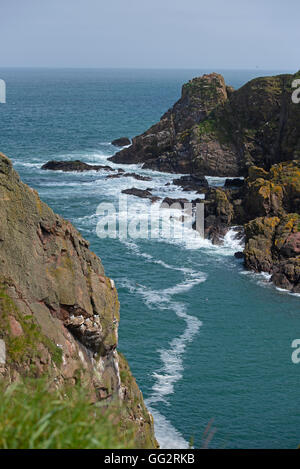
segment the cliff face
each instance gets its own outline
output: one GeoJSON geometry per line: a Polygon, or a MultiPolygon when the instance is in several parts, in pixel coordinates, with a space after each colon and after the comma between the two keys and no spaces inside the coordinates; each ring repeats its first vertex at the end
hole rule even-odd
{"type": "Polygon", "coordinates": [[[255,165],[268,169],[274,164],[282,161],[298,159],[300,155],[300,129],[294,124],[300,121],[300,106],[292,102],[292,81],[300,77],[299,71],[296,75],[284,75],[254,79],[237,91],[226,85],[222,76],[217,74],[206,75],[192,80],[183,86],[181,99],[153,126],[143,134],[133,139],[132,145],[113,156],[111,160],[118,163],[143,163],[144,167],[162,171],[213,176],[246,176],[249,167],[255,165]]]}
{"type": "Polygon", "coordinates": [[[143,167],[175,173],[189,173],[195,177],[208,176],[245,176],[245,185],[238,181],[223,188],[204,188],[200,191],[205,194],[205,235],[215,243],[221,243],[224,236],[231,226],[244,225],[246,245],[244,253],[246,269],[270,272],[274,284],[295,292],[300,292],[300,226],[299,222],[300,204],[300,105],[293,102],[293,81],[300,78],[300,71],[294,75],[282,75],[254,79],[236,91],[226,85],[222,76],[215,73],[194,79],[183,86],[181,99],[153,126],[143,134],[133,139],[131,146],[119,152],[110,159],[115,162],[126,163],[143,163],[143,167]]]}
{"type": "Polygon", "coordinates": [[[246,268],[259,272],[268,272],[276,286],[299,293],[300,291],[300,160],[294,160],[273,165],[269,171],[255,166],[249,168],[248,175],[243,185],[237,188],[211,188],[206,191],[205,210],[205,230],[206,236],[216,243],[222,242],[222,238],[231,226],[243,225],[245,236],[245,245],[244,256],[246,268]]]}
{"type": "Polygon", "coordinates": [[[296,161],[286,162],[275,165],[267,172],[257,168],[251,168],[246,184],[245,212],[251,220],[245,226],[246,243],[245,250],[245,266],[258,272],[263,271],[270,273],[274,284],[282,288],[298,293],[300,292],[300,172],[300,161],[296,161]]]}
{"type": "Polygon", "coordinates": [[[49,207],[40,200],[36,192],[21,182],[11,163],[4,155],[0,154],[0,337],[1,341],[0,374],[11,382],[26,376],[38,377],[47,375],[59,386],[66,384],[85,383],[90,391],[90,402],[101,401],[107,405],[114,399],[118,399],[124,410],[123,425],[134,424],[136,447],[153,447],[157,445],[154,435],[152,418],[145,407],[142,395],[136,384],[124,357],[120,357],[116,349],[118,341],[119,305],[117,293],[113,281],[105,276],[103,267],[99,258],[89,250],[89,245],[71,224],[55,214],[49,207]]]}

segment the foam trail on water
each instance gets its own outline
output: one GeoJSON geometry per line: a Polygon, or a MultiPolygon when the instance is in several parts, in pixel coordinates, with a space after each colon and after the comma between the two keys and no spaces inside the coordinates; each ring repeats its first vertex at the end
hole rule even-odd
{"type": "Polygon", "coordinates": [[[156,409],[152,408],[147,399],[145,402],[149,411],[150,411],[154,418],[155,435],[160,444],[161,449],[189,449],[189,444],[181,435],[170,423],[164,416],[159,413],[156,409]]]}
{"type": "MultiPolygon", "coordinates": [[[[186,449],[189,445],[180,434],[154,407],[157,403],[162,402],[167,403],[170,395],[174,393],[174,386],[183,376],[184,369],[183,364],[183,357],[187,344],[193,341],[199,330],[202,324],[200,320],[194,316],[188,314],[184,304],[173,299],[175,295],[185,293],[191,289],[196,285],[206,281],[207,276],[203,273],[193,271],[187,268],[188,272],[184,272],[185,277],[184,281],[173,286],[162,290],[153,290],[144,286],[135,286],[127,280],[123,283],[131,292],[135,291],[141,295],[146,305],[152,309],[166,309],[174,311],[175,315],[185,322],[185,328],[183,333],[169,342],[168,347],[157,351],[159,353],[162,365],[158,370],[153,373],[154,382],[151,395],[146,401],[148,407],[154,416],[155,422],[155,432],[161,448],[170,449],[186,449]]],[[[134,249],[135,253],[144,257],[150,261],[155,261],[152,256],[141,252],[136,244],[128,243],[129,249],[134,249]]],[[[166,268],[172,268],[174,267],[166,264],[166,268]]]]}
{"type": "Polygon", "coordinates": [[[179,267],[172,265],[169,264],[159,259],[155,259],[152,255],[141,251],[138,245],[132,241],[130,241],[126,239],[119,238],[122,243],[132,252],[136,255],[145,259],[146,259],[147,262],[159,265],[167,269],[178,271],[192,275],[198,274],[197,273],[197,272],[192,269],[183,267],[179,267]]]}

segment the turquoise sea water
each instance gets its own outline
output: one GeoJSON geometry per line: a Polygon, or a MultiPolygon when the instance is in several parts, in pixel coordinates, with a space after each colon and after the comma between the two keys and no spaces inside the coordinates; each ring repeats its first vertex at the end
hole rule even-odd
{"type": "MultiPolygon", "coordinates": [[[[152,176],[152,182],[137,181],[131,178],[107,179],[104,172],[83,174],[40,171],[41,164],[51,159],[80,159],[86,162],[103,164],[116,150],[109,142],[113,139],[125,135],[131,137],[143,131],[153,123],[179,98],[181,85],[188,80],[210,70],[161,71],[151,70],[19,70],[0,69],[0,77],[7,83],[7,104],[0,106],[0,150],[10,157],[24,181],[39,191],[42,198],[58,213],[71,220],[91,243],[91,248],[101,257],[107,274],[115,280],[121,301],[120,350],[126,354],[134,374],[155,417],[157,436],[163,447],[185,447],[192,436],[196,447],[202,446],[206,427],[211,424],[215,431],[209,447],[224,448],[294,448],[300,443],[299,366],[291,362],[291,342],[300,336],[300,298],[277,290],[264,277],[244,272],[241,262],[232,256],[241,247],[230,232],[223,247],[213,247],[209,243],[191,238],[189,232],[184,240],[141,240],[99,239],[96,235],[97,216],[95,210],[101,201],[117,201],[121,190],[128,187],[151,188],[158,195],[183,195],[175,186],[165,186],[174,176],[142,170],[137,166],[128,170],[152,176]]],[[[254,76],[275,72],[241,71],[223,71],[226,81],[237,88],[254,76]]],[[[133,197],[128,198],[131,208],[141,201],[133,197]]],[[[220,180],[211,180],[211,184],[222,184],[220,180]]]]}

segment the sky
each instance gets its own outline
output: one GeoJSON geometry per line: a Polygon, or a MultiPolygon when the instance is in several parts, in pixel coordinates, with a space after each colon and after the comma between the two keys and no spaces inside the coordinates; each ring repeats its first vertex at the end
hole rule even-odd
{"type": "Polygon", "coordinates": [[[0,0],[0,67],[81,67],[120,68],[197,68],[300,70],[300,0],[100,0],[0,0]]]}

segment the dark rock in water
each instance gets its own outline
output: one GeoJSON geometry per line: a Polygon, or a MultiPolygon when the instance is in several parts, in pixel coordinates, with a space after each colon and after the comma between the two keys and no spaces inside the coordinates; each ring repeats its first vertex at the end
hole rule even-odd
{"type": "MultiPolygon", "coordinates": [[[[178,204],[179,205],[183,208],[184,206],[184,204],[189,203],[189,200],[184,198],[176,199],[167,197],[163,199],[162,204],[164,204],[170,206],[174,204],[178,204]]],[[[165,208],[167,208],[166,206],[165,208]]]]}
{"type": "Polygon", "coordinates": [[[131,142],[129,138],[127,137],[122,137],[117,139],[116,139],[111,142],[112,144],[113,145],[119,147],[123,147],[131,144],[131,142]]]}
{"type": "Polygon", "coordinates": [[[208,217],[205,221],[205,238],[209,238],[214,245],[219,245],[223,244],[223,240],[225,235],[226,235],[229,230],[228,226],[222,224],[217,222],[217,220],[213,220],[212,218],[208,217]]]}
{"type": "Polygon", "coordinates": [[[244,259],[244,253],[241,251],[239,251],[234,254],[235,258],[240,259],[244,259]]]}
{"type": "Polygon", "coordinates": [[[239,188],[244,186],[244,179],[236,178],[232,179],[226,179],[225,182],[224,187],[227,188],[239,188]]]}
{"type": "Polygon", "coordinates": [[[77,171],[77,172],[92,171],[92,170],[97,171],[103,170],[110,171],[116,171],[109,166],[97,165],[91,165],[83,162],[79,160],[74,161],[50,161],[43,165],[41,169],[45,170],[62,171],[66,172],[77,171]]]}
{"type": "Polygon", "coordinates": [[[152,178],[145,176],[140,175],[136,173],[123,173],[121,174],[108,175],[107,178],[107,179],[111,179],[125,177],[131,177],[137,180],[146,181],[151,181],[152,179],[152,178]]]}
{"type": "MultiPolygon", "coordinates": [[[[204,227],[205,237],[211,240],[213,244],[222,244],[224,237],[231,227],[234,216],[234,211],[231,203],[225,190],[217,188],[209,188],[206,192],[206,199],[196,199],[192,201],[193,205],[200,203],[204,203],[204,227]]],[[[193,227],[195,230],[196,224],[195,222],[193,227]]]]}
{"type": "Polygon", "coordinates": [[[144,198],[148,198],[152,197],[152,193],[147,190],[144,190],[136,188],[129,188],[131,189],[126,189],[122,190],[122,193],[130,195],[134,195],[138,197],[144,198]]]}
{"type": "Polygon", "coordinates": [[[160,198],[162,197],[156,196],[152,196],[151,198],[151,202],[154,203],[162,199],[160,198]]]}
{"type": "Polygon", "coordinates": [[[146,190],[139,189],[135,188],[130,188],[132,189],[126,189],[122,190],[122,193],[129,195],[133,195],[137,197],[149,199],[153,202],[155,202],[161,199],[160,197],[154,196],[152,195],[150,191],[146,190]]]}
{"type": "Polygon", "coordinates": [[[208,188],[208,183],[205,177],[199,177],[192,175],[186,175],[188,176],[183,176],[180,178],[173,180],[173,184],[181,187],[186,191],[200,191],[208,188]]]}

